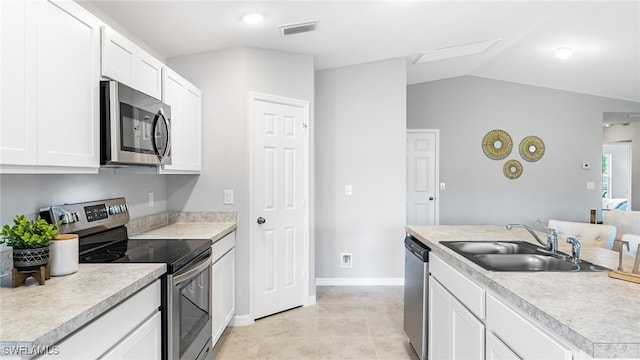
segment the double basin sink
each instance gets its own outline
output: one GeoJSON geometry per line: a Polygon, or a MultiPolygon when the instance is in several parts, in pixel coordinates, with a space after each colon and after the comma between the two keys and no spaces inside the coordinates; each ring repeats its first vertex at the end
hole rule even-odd
{"type": "Polygon", "coordinates": [[[561,252],[553,253],[543,248],[524,241],[442,241],[441,244],[449,248],[478,265],[488,270],[495,271],[548,271],[561,272],[584,271],[603,271],[610,269],[582,260],[577,264],[573,263],[570,256],[561,252]]]}

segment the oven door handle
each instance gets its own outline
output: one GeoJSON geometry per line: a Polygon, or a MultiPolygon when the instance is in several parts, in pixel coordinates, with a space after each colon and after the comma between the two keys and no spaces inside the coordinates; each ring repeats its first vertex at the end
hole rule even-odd
{"type": "Polygon", "coordinates": [[[201,260],[194,265],[188,270],[183,273],[176,275],[174,275],[173,280],[173,284],[176,285],[192,279],[196,277],[200,273],[205,270],[211,265],[211,254],[207,254],[206,258],[201,260]]]}

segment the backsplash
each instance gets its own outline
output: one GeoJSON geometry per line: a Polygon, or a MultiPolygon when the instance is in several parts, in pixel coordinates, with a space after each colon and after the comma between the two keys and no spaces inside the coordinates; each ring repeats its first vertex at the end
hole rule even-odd
{"type": "MultiPolygon", "coordinates": [[[[135,235],[176,222],[237,222],[237,212],[164,212],[130,220],[127,226],[128,235],[135,235]]],[[[4,245],[0,245],[0,287],[12,287],[12,270],[13,266],[12,255],[12,248],[4,245]]]]}
{"type": "Polygon", "coordinates": [[[132,236],[160,227],[177,222],[235,222],[237,217],[236,212],[165,212],[130,220],[127,226],[128,234],[132,236]]]}
{"type": "Polygon", "coordinates": [[[234,211],[228,211],[226,212],[169,212],[169,223],[184,222],[237,222],[237,213],[234,211]]]}

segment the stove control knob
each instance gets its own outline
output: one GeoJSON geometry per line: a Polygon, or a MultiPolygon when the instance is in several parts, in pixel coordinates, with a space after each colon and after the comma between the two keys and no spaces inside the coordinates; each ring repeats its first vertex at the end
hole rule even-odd
{"type": "Polygon", "coordinates": [[[115,206],[109,206],[109,213],[110,215],[114,215],[118,213],[118,208],[115,206]]]}
{"type": "Polygon", "coordinates": [[[79,221],[79,216],[77,212],[73,212],[73,213],[66,212],[60,216],[60,220],[61,220],[63,224],[70,224],[79,221]]]}
{"type": "Polygon", "coordinates": [[[125,213],[123,212],[127,212],[127,208],[126,204],[123,204],[119,205],[120,212],[125,213]]]}

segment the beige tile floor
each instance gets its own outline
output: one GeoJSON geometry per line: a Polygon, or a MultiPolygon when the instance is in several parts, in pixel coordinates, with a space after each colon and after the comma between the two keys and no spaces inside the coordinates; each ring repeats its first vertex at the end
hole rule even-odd
{"type": "Polygon", "coordinates": [[[258,320],[252,325],[241,327],[228,327],[214,349],[214,359],[219,360],[240,359],[244,360],[259,359],[355,359],[359,360],[374,359],[403,360],[417,358],[403,331],[403,286],[388,286],[326,287],[317,287],[316,305],[295,309],[258,320]]]}

